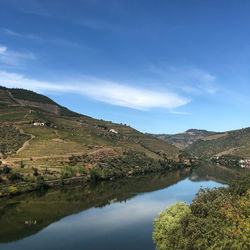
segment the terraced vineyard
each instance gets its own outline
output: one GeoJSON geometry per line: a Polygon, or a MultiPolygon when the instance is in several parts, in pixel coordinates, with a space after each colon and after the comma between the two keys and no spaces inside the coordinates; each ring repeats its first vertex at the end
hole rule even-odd
{"type": "Polygon", "coordinates": [[[185,160],[179,156],[181,152],[178,148],[163,141],[146,134],[141,133],[129,126],[114,123],[96,119],[73,112],[57,104],[51,100],[49,98],[30,91],[15,89],[0,88],[1,103],[0,108],[0,123],[2,128],[0,137],[5,139],[0,142],[2,162],[10,167],[12,173],[2,176],[3,183],[8,184],[12,183],[8,177],[28,182],[33,182],[37,181],[38,175],[41,180],[51,180],[62,178],[67,172],[67,177],[86,175],[90,176],[92,167],[98,172],[99,178],[104,179],[108,176],[112,179],[112,175],[117,176],[132,175],[136,173],[143,173],[145,168],[149,171],[154,171],[163,168],[175,168],[179,163],[191,164],[188,154],[185,160]],[[126,157],[129,152],[131,161],[127,162],[126,157]],[[80,160],[72,164],[71,158],[80,160]],[[125,169],[123,166],[126,162],[129,167],[125,169]],[[18,175],[13,177],[13,174],[18,175]]]}

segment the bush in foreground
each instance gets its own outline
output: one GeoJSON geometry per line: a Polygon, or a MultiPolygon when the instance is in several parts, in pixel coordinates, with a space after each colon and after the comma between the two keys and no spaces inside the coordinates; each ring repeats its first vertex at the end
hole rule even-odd
{"type": "Polygon", "coordinates": [[[249,176],[230,184],[228,188],[201,189],[194,200],[189,206],[184,203],[178,203],[169,207],[165,212],[161,212],[158,217],[154,222],[154,226],[153,239],[156,245],[157,249],[161,250],[172,249],[249,249],[249,243],[250,223],[248,214],[250,206],[249,192],[249,176]]]}

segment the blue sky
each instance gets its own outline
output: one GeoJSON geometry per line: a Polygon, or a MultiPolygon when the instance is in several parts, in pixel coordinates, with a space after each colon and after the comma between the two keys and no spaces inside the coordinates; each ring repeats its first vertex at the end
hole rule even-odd
{"type": "Polygon", "coordinates": [[[190,128],[199,128],[218,131],[230,130],[250,126],[250,107],[250,1],[244,0],[209,0],[170,1],[160,0],[106,0],[0,0],[0,84],[9,87],[20,87],[30,89],[47,95],[60,104],[78,112],[97,118],[130,125],[143,132],[160,133],[175,133],[184,131],[190,128]]]}

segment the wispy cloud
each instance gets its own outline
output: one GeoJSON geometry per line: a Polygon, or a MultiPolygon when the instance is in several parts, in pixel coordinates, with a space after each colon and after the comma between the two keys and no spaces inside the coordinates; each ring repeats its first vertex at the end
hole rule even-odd
{"type": "Polygon", "coordinates": [[[19,38],[31,40],[42,43],[52,43],[58,45],[70,47],[84,47],[86,48],[87,46],[73,42],[66,39],[60,38],[45,38],[38,36],[34,34],[22,34],[18,32],[8,29],[4,29],[4,31],[7,35],[19,38]]]}
{"type": "Polygon", "coordinates": [[[0,71],[0,82],[8,87],[19,87],[44,92],[48,91],[67,92],[81,94],[95,100],[114,105],[126,107],[139,110],[148,110],[154,108],[162,108],[169,109],[171,113],[176,108],[187,104],[190,100],[187,98],[172,92],[167,91],[163,92],[159,92],[143,88],[139,88],[101,79],[83,76],[82,79],[74,82],[61,84],[37,80],[28,78],[20,74],[11,73],[4,71],[0,71]]]}
{"type": "Polygon", "coordinates": [[[215,94],[218,89],[216,85],[216,76],[206,71],[197,68],[191,67],[171,67],[162,65],[158,66],[150,64],[149,67],[149,71],[161,77],[165,81],[170,83],[175,89],[180,89],[184,92],[191,94],[215,94]]]}
{"type": "Polygon", "coordinates": [[[35,40],[39,40],[41,39],[37,36],[29,34],[22,34],[9,29],[4,29],[4,32],[9,35],[12,36],[18,37],[20,38],[31,39],[35,40]]]}
{"type": "Polygon", "coordinates": [[[13,50],[9,50],[8,47],[4,46],[5,45],[0,45],[0,66],[1,64],[4,65],[17,66],[21,66],[28,60],[33,60],[36,58],[34,54],[30,52],[18,52],[13,50]]]}
{"type": "Polygon", "coordinates": [[[78,21],[77,20],[77,24],[87,27],[91,29],[102,30],[115,30],[115,25],[104,21],[103,19],[102,21],[95,19],[86,19],[78,21]]]}

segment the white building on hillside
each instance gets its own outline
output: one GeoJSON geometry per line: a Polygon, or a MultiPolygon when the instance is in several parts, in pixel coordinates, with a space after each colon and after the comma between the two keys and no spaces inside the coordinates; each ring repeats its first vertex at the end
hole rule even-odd
{"type": "Polygon", "coordinates": [[[113,133],[118,134],[118,131],[114,130],[115,129],[110,129],[109,132],[113,133]]]}
{"type": "Polygon", "coordinates": [[[33,125],[36,126],[44,126],[46,124],[43,122],[34,122],[33,125]]]}

